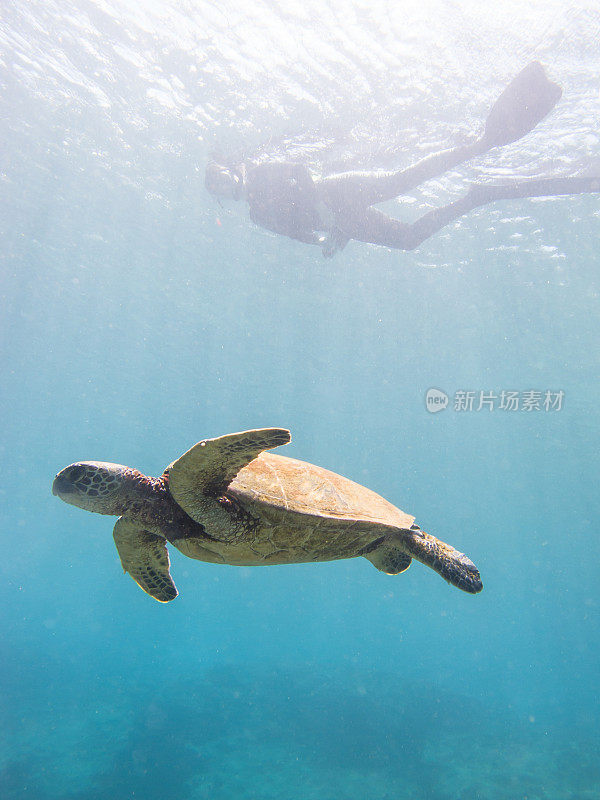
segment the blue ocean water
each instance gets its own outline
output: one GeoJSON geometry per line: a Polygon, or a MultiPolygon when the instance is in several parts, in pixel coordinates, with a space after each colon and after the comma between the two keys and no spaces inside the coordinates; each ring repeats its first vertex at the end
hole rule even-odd
{"type": "Polygon", "coordinates": [[[294,158],[322,171],[400,167],[479,130],[488,107],[523,65],[538,58],[565,92],[555,111],[526,139],[455,170],[387,209],[406,220],[462,194],[470,181],[484,177],[600,173],[598,13],[590,3],[504,3],[494,12],[475,3],[251,2],[13,1],[3,9],[0,30],[1,134],[0,179],[2,381],[1,590],[0,795],[5,798],[241,800],[591,800],[600,796],[598,524],[599,261],[600,199],[598,195],[500,203],[475,211],[408,254],[353,242],[334,258],[251,225],[242,205],[217,203],[204,190],[203,165],[214,155],[294,158]],[[397,577],[385,576],[363,560],[243,569],[191,561],[171,547],[171,571],[181,596],[159,605],[123,575],[112,539],[113,520],[65,505],[50,493],[55,472],[77,459],[113,460],[155,475],[199,439],[266,425],[289,427],[294,440],[281,452],[326,467],[367,485],[416,517],[418,525],[470,555],[481,571],[485,589],[477,597],[461,593],[418,562],[397,577]],[[541,392],[538,410],[501,410],[501,392],[541,392]],[[425,395],[433,387],[449,395],[448,408],[434,415],[426,410],[425,395]],[[461,392],[473,392],[473,409],[455,410],[461,392]],[[561,397],[560,408],[543,409],[546,391],[561,397]]]}

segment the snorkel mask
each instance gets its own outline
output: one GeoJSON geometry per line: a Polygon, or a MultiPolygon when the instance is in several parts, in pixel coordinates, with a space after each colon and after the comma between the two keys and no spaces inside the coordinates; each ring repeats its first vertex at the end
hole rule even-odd
{"type": "Polygon", "coordinates": [[[220,197],[238,200],[242,197],[243,182],[242,178],[235,169],[226,167],[213,161],[207,164],[205,172],[205,187],[211,194],[220,197]]]}

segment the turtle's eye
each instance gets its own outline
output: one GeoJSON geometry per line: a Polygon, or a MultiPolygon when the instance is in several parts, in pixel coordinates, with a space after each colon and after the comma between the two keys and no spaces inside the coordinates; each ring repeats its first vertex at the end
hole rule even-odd
{"type": "Polygon", "coordinates": [[[80,465],[77,465],[72,468],[69,473],[69,480],[75,482],[79,480],[84,477],[86,471],[84,467],[80,465]]]}

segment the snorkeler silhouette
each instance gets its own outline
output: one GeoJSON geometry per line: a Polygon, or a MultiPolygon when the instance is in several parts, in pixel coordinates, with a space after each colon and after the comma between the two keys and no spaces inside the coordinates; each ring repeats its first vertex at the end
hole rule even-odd
{"type": "Polygon", "coordinates": [[[422,183],[441,174],[473,157],[518,140],[531,131],[554,107],[562,95],[561,87],[548,79],[540,62],[532,62],[516,76],[494,104],[487,118],[484,133],[477,141],[432,155],[404,170],[388,172],[348,172],[315,179],[304,164],[274,162],[251,166],[243,164],[231,168],[211,161],[206,168],[205,181],[207,190],[215,196],[248,202],[252,221],[269,230],[303,242],[321,246],[324,257],[331,257],[351,239],[402,250],[412,250],[450,222],[476,208],[498,200],[586,193],[600,191],[600,177],[562,177],[516,181],[502,185],[473,185],[461,199],[446,206],[431,210],[411,225],[388,216],[371,206],[407,193],[422,183]]]}

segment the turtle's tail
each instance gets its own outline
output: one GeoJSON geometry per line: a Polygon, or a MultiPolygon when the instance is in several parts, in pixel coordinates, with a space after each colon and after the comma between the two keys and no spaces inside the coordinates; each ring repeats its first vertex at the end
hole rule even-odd
{"type": "Polygon", "coordinates": [[[478,569],[468,557],[454,548],[438,539],[420,530],[417,526],[413,526],[403,541],[403,548],[414,558],[430,567],[443,577],[448,582],[466,592],[475,594],[481,591],[483,587],[478,569]]]}

